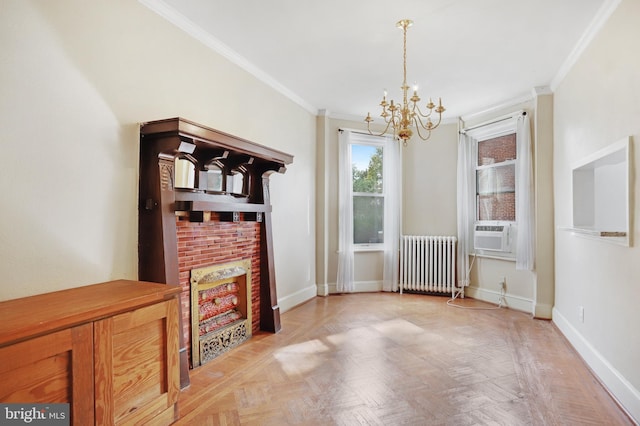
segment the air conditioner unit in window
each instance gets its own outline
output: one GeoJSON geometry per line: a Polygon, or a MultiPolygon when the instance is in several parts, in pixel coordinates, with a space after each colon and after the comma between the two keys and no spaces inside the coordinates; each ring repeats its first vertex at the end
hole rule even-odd
{"type": "Polygon", "coordinates": [[[474,249],[485,250],[507,252],[510,250],[509,237],[509,233],[510,225],[486,225],[476,224],[474,228],[474,249]]]}

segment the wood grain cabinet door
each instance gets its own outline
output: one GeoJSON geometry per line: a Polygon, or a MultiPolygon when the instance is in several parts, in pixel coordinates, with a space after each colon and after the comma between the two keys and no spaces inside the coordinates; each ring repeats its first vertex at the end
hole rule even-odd
{"type": "Polygon", "coordinates": [[[177,401],[179,392],[178,301],[174,298],[169,300],[94,322],[95,357],[94,362],[95,386],[95,424],[108,425],[131,424],[153,424],[162,425],[169,424],[177,419],[177,401]]]}
{"type": "Polygon", "coordinates": [[[0,348],[0,403],[69,403],[72,425],[92,425],[94,420],[93,381],[93,331],[92,324],[88,323],[48,334],[8,346],[0,348]]]}

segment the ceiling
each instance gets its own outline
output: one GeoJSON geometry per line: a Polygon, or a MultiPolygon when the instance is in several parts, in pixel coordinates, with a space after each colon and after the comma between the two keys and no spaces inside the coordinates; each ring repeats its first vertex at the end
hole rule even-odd
{"type": "Polygon", "coordinates": [[[375,117],[379,114],[379,103],[384,89],[388,90],[390,99],[400,100],[402,79],[402,31],[395,26],[398,20],[407,18],[415,21],[407,35],[407,81],[409,85],[417,84],[423,100],[440,97],[447,110],[443,116],[447,119],[470,115],[530,98],[534,87],[549,87],[559,78],[569,62],[612,4],[612,0],[399,0],[388,2],[376,0],[328,0],[320,1],[278,0],[139,0],[146,5],[278,90],[313,113],[324,111],[330,116],[361,119],[369,112],[375,117]]]}

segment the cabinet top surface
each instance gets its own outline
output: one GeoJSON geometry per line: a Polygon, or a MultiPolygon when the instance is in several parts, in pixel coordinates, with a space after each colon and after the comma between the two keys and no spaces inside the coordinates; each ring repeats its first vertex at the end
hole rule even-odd
{"type": "Polygon", "coordinates": [[[112,281],[0,302],[0,347],[44,334],[107,317],[172,298],[180,292],[180,288],[163,284],[125,280],[112,281]]]}

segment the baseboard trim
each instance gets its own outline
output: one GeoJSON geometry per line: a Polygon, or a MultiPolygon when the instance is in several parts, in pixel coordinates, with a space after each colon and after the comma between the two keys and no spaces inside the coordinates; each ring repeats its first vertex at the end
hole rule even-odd
{"type": "MultiPolygon", "coordinates": [[[[354,288],[353,293],[366,292],[378,292],[382,291],[382,281],[359,281],[354,283],[354,288]]],[[[331,294],[335,294],[339,293],[336,287],[336,283],[331,283],[328,285],[329,293],[331,294]]]]}
{"type": "Polygon", "coordinates": [[[553,322],[563,334],[575,349],[621,407],[637,424],[640,419],[640,391],[625,379],[582,335],[555,307],[553,310],[553,322]]]}
{"type": "Polygon", "coordinates": [[[284,297],[278,299],[278,305],[280,308],[280,312],[283,313],[317,296],[317,289],[316,285],[311,285],[300,290],[294,293],[284,297]]]}
{"type": "MultiPolygon", "coordinates": [[[[500,302],[501,292],[470,286],[465,288],[465,296],[491,303],[497,304],[500,302]]],[[[519,296],[507,294],[504,295],[504,302],[506,302],[506,307],[516,310],[529,313],[533,313],[534,302],[532,300],[519,296]]]]}
{"type": "Polygon", "coordinates": [[[553,306],[551,305],[534,303],[534,309],[533,314],[535,318],[540,319],[551,319],[553,314],[553,306]]]}
{"type": "Polygon", "coordinates": [[[325,284],[318,284],[316,285],[317,289],[316,295],[324,297],[329,295],[329,284],[323,283],[325,284]]]}

